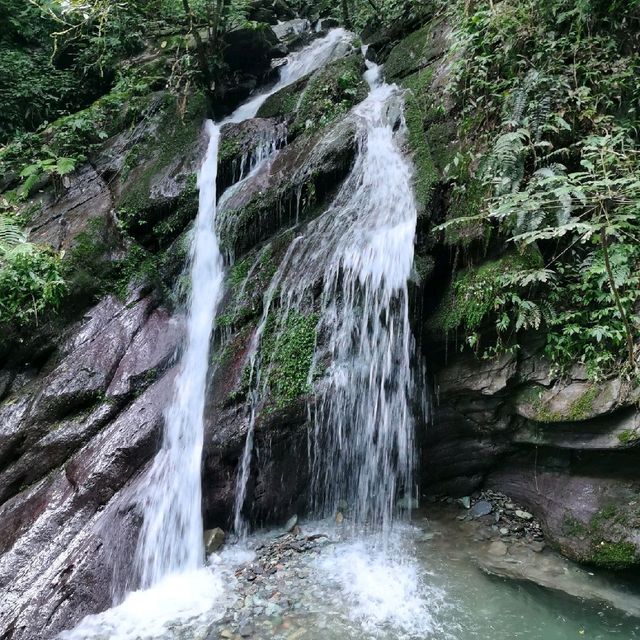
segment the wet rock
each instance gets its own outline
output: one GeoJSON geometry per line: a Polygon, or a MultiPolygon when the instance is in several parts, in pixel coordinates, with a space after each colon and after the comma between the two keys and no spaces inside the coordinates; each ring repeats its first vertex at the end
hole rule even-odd
{"type": "Polygon", "coordinates": [[[516,510],[515,513],[516,517],[521,518],[519,519],[528,521],[533,519],[533,515],[531,513],[524,511],[520,510],[516,510]]]}
{"type": "Polygon", "coordinates": [[[333,28],[339,27],[339,21],[335,19],[331,18],[321,18],[316,24],[316,30],[322,32],[327,31],[333,28]]]}
{"type": "Polygon", "coordinates": [[[203,538],[206,553],[209,554],[216,552],[224,545],[226,534],[221,528],[216,528],[204,531],[203,538]]]}
{"type": "Polygon", "coordinates": [[[493,510],[493,505],[489,502],[485,500],[482,500],[475,503],[471,508],[469,514],[473,518],[477,518],[485,516],[490,514],[493,510]]]}
{"type": "Polygon", "coordinates": [[[284,529],[288,532],[292,532],[293,530],[296,526],[298,522],[298,517],[297,515],[293,515],[286,523],[284,529]]]}
{"type": "Polygon", "coordinates": [[[507,545],[500,541],[495,541],[490,544],[488,549],[488,553],[495,556],[505,556],[508,550],[507,545]]]}
{"type": "Polygon", "coordinates": [[[108,184],[91,165],[85,165],[69,176],[69,184],[61,196],[52,190],[42,196],[42,205],[30,224],[30,240],[51,245],[55,250],[68,249],[72,247],[77,236],[88,228],[92,220],[106,218],[113,207],[112,195],[108,184]]]}
{"type": "Polygon", "coordinates": [[[67,461],[66,465],[0,506],[0,538],[3,542],[4,553],[0,558],[0,582],[7,586],[4,595],[6,605],[0,614],[0,630],[13,629],[12,640],[29,640],[54,637],[60,631],[71,627],[86,615],[103,610],[110,606],[113,591],[119,592],[130,577],[140,519],[133,508],[137,476],[154,454],[158,446],[166,400],[171,394],[174,379],[169,373],[148,389],[67,461]],[[112,539],[119,540],[119,547],[113,548],[112,539]]]}

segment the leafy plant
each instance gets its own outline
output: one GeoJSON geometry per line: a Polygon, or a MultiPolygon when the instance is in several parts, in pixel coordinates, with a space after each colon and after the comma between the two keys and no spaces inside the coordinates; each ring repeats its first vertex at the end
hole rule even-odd
{"type": "Polygon", "coordinates": [[[441,231],[465,224],[484,225],[488,234],[508,246],[535,247],[545,261],[534,277],[525,270],[502,279],[496,299],[521,303],[513,295],[513,285],[532,277],[541,278],[527,305],[532,313],[513,325],[511,314],[499,313],[500,302],[485,310],[484,321],[492,317],[498,337],[509,326],[518,329],[546,325],[548,354],[560,370],[582,361],[594,379],[615,370],[626,355],[625,372],[638,373],[636,345],[640,336],[637,308],[638,272],[640,268],[640,158],[634,121],[640,94],[633,75],[640,70],[640,54],[635,46],[623,47],[629,24],[640,21],[637,2],[610,13],[591,0],[554,0],[543,5],[533,1],[505,2],[454,3],[450,11],[459,28],[455,31],[456,57],[449,91],[459,97],[461,130],[466,138],[463,150],[448,169],[455,191],[467,189],[471,172],[484,186],[485,194],[478,210],[454,215],[437,229],[441,231]]]}

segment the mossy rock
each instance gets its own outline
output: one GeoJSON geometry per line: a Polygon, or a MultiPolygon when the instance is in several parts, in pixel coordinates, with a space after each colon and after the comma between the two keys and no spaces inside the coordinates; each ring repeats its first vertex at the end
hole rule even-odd
{"type": "MultiPolygon", "coordinates": [[[[581,422],[608,415],[622,407],[631,406],[636,400],[635,394],[631,390],[631,385],[624,380],[614,378],[597,383],[581,380],[560,381],[550,388],[534,385],[527,387],[520,391],[516,399],[515,410],[522,417],[538,422],[546,423],[569,422],[581,422]]],[[[633,440],[633,430],[626,435],[620,434],[619,441],[625,445],[633,440]]]]}
{"type": "Polygon", "coordinates": [[[404,79],[399,85],[406,89],[405,100],[405,119],[408,133],[407,140],[413,159],[415,170],[414,182],[417,203],[421,214],[428,210],[434,188],[441,179],[446,165],[450,162],[457,147],[456,143],[454,122],[447,118],[443,108],[438,102],[431,90],[434,73],[433,68],[427,68],[404,79]]]}
{"type": "Polygon", "coordinates": [[[292,84],[279,90],[268,98],[260,108],[257,113],[257,117],[264,118],[271,118],[292,119],[296,112],[306,88],[312,75],[310,74],[292,84]]]}
{"type": "Polygon", "coordinates": [[[274,311],[268,318],[260,350],[260,359],[268,371],[269,403],[273,408],[282,409],[294,403],[300,398],[310,393],[309,373],[311,368],[316,340],[317,315],[311,314],[305,315],[296,311],[290,311],[284,318],[279,311],[274,311]]]}
{"type": "Polygon", "coordinates": [[[174,98],[168,95],[164,99],[163,108],[157,116],[157,122],[137,145],[130,150],[131,157],[125,159],[126,170],[116,205],[118,219],[124,230],[150,248],[160,248],[168,246],[197,214],[198,200],[195,173],[202,150],[199,144],[205,108],[204,97],[199,93],[190,98],[187,110],[182,115],[174,98]]]}
{"type": "Polygon", "coordinates": [[[443,55],[447,48],[447,25],[442,21],[435,21],[429,23],[400,41],[392,50],[384,66],[385,76],[390,80],[396,80],[407,76],[425,67],[437,58],[443,55]]]}
{"type": "Polygon", "coordinates": [[[363,78],[364,64],[361,54],[352,54],[342,59],[335,61],[315,73],[310,79],[302,97],[294,120],[290,128],[291,132],[296,135],[303,131],[322,129],[346,113],[355,105],[365,99],[368,94],[368,87],[363,78]]]}
{"type": "Polygon", "coordinates": [[[220,236],[223,246],[238,256],[243,255],[281,229],[313,217],[321,210],[351,169],[355,153],[356,144],[354,123],[347,118],[335,124],[335,133],[325,140],[319,135],[304,135],[281,151],[270,166],[268,176],[255,176],[255,187],[240,193],[238,200],[228,202],[229,207],[220,223],[220,236]]]}
{"type": "Polygon", "coordinates": [[[640,565],[640,548],[637,542],[640,531],[640,510],[634,501],[618,503],[610,503],[603,506],[587,521],[580,520],[570,515],[565,516],[561,533],[565,538],[560,547],[571,556],[585,563],[610,570],[624,570],[640,565]],[[567,538],[573,539],[569,545],[567,538]]]}

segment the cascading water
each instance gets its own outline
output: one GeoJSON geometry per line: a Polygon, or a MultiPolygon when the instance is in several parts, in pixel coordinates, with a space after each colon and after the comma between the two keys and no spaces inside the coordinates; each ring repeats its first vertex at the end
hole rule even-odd
{"type": "Polygon", "coordinates": [[[401,119],[402,101],[398,87],[378,83],[378,69],[372,66],[368,75],[372,88],[370,96],[354,111],[360,125],[359,154],[353,171],[325,219],[314,232],[336,238],[333,254],[319,264],[317,255],[310,247],[301,249],[309,252],[306,270],[322,269],[323,287],[318,335],[327,336],[325,349],[330,355],[330,363],[316,403],[313,457],[312,493],[317,513],[334,513],[340,502],[345,502],[355,524],[371,523],[386,530],[390,526],[398,491],[410,493],[414,459],[414,428],[409,404],[413,388],[411,365],[412,339],[409,318],[407,282],[412,271],[417,214],[411,182],[412,170],[397,146],[393,128],[401,119]]]}
{"type": "MultiPolygon", "coordinates": [[[[254,98],[239,108],[219,126],[208,122],[209,145],[199,178],[200,203],[191,250],[192,291],[190,295],[186,345],[176,383],[175,399],[167,412],[163,446],[155,461],[148,483],[144,522],[136,558],[142,570],[142,585],[147,588],[168,574],[196,568],[202,564],[203,557],[200,470],[203,432],[203,415],[209,358],[209,343],[222,290],[224,267],[215,231],[217,160],[221,126],[230,123],[238,123],[255,116],[259,108],[270,95],[328,62],[349,39],[347,32],[337,28],[300,52],[292,54],[280,74],[280,80],[268,91],[254,98]]],[[[277,147],[276,138],[262,140],[253,161],[254,166],[267,160],[277,147]]]]}
{"type": "Polygon", "coordinates": [[[146,487],[147,499],[144,505],[145,516],[137,553],[143,587],[149,587],[171,572],[194,570],[203,562],[200,466],[203,435],[203,416],[209,357],[209,346],[215,315],[220,299],[223,285],[224,267],[215,231],[217,163],[220,129],[210,122],[206,124],[209,141],[207,152],[199,174],[199,210],[196,220],[191,248],[191,274],[192,288],[190,293],[186,343],[175,385],[174,399],[166,413],[163,447],[156,457],[146,487]]]}
{"type": "MultiPolygon", "coordinates": [[[[410,493],[414,458],[413,426],[409,403],[413,387],[411,367],[412,339],[409,323],[407,283],[412,269],[417,215],[411,183],[412,169],[400,151],[394,129],[402,120],[402,97],[399,88],[379,82],[379,67],[370,63],[366,76],[371,88],[368,98],[354,110],[358,134],[358,153],[354,168],[329,209],[293,241],[265,296],[265,309],[252,348],[252,370],[256,370],[255,361],[256,342],[262,338],[271,308],[279,305],[280,328],[292,312],[301,313],[310,306],[309,296],[316,282],[323,282],[317,331],[322,340],[316,345],[314,373],[320,372],[323,362],[330,362],[317,389],[312,455],[312,502],[318,515],[334,513],[340,503],[347,502],[354,524],[372,523],[388,531],[399,491],[410,493]],[[281,291],[279,300],[274,300],[275,291],[281,291]]],[[[255,411],[254,405],[236,495],[236,529],[241,523],[240,512],[245,496],[255,411]]],[[[259,393],[268,385],[268,370],[261,373],[263,389],[254,384],[259,393]]]]}

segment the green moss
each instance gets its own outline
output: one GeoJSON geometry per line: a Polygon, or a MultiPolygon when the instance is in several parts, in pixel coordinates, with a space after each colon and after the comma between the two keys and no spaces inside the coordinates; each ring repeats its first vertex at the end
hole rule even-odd
{"type": "Polygon", "coordinates": [[[239,137],[235,137],[225,137],[220,144],[218,155],[218,161],[220,165],[233,161],[240,155],[241,149],[241,145],[239,137]]]}
{"type": "Polygon", "coordinates": [[[247,257],[236,263],[232,268],[229,275],[229,284],[233,287],[237,287],[241,286],[247,277],[251,267],[251,261],[249,257],[247,257]]]}
{"type": "Polygon", "coordinates": [[[368,92],[366,84],[362,76],[362,58],[358,55],[352,55],[329,64],[313,75],[304,91],[296,117],[290,128],[294,134],[307,130],[316,130],[325,127],[365,98],[368,92]]]}
{"type": "Polygon", "coordinates": [[[598,389],[595,385],[591,385],[581,396],[572,403],[567,416],[570,421],[578,421],[586,419],[592,415],[594,402],[598,396],[598,389]]]}
{"type": "Polygon", "coordinates": [[[439,178],[426,132],[426,126],[434,109],[429,90],[434,72],[430,69],[416,73],[401,84],[408,90],[405,99],[405,117],[408,134],[408,143],[413,155],[413,161],[415,169],[415,176],[414,181],[417,201],[424,207],[429,200],[433,188],[439,178]]]}
{"type": "Polygon", "coordinates": [[[634,526],[630,519],[629,513],[617,505],[610,504],[603,507],[586,523],[582,522],[571,516],[565,516],[562,529],[564,535],[575,537],[586,540],[589,545],[588,549],[582,556],[582,561],[604,568],[619,570],[634,566],[639,560],[635,545],[631,543],[620,539],[628,529],[634,526]]]}
{"type": "MultiPolygon", "coordinates": [[[[145,142],[145,148],[138,153],[141,161],[145,163],[145,169],[137,176],[134,167],[130,167],[131,178],[125,186],[121,197],[117,205],[119,219],[124,229],[135,236],[154,223],[158,205],[150,200],[152,180],[173,162],[189,153],[199,136],[205,107],[204,96],[199,93],[190,98],[186,112],[181,118],[175,98],[166,95],[164,108],[156,135],[145,142]]],[[[169,215],[176,213],[180,219],[193,214],[196,190],[195,177],[191,175],[183,195],[174,206],[169,215]]],[[[165,227],[160,226],[154,233],[158,238],[176,229],[177,217],[165,227]]]]}
{"type": "Polygon", "coordinates": [[[535,421],[540,422],[549,423],[582,421],[590,417],[593,411],[593,404],[598,395],[598,388],[594,386],[589,386],[582,395],[575,400],[566,412],[551,411],[546,403],[543,399],[545,395],[545,389],[538,386],[534,386],[525,390],[521,393],[519,398],[520,402],[527,403],[531,405],[535,414],[535,421]]]}
{"type": "Polygon", "coordinates": [[[441,40],[437,35],[439,23],[431,22],[408,36],[395,46],[390,53],[384,67],[386,77],[391,80],[404,77],[424,67],[433,59],[442,53],[443,48],[441,40]]]}
{"type": "Polygon", "coordinates": [[[108,291],[114,279],[116,267],[115,262],[111,259],[111,255],[118,245],[118,235],[105,218],[94,218],[88,222],[85,230],[76,236],[74,243],[66,261],[66,277],[69,283],[69,290],[72,297],[81,296],[86,299],[92,299],[108,291]]]}
{"type": "Polygon", "coordinates": [[[177,234],[185,228],[188,223],[196,217],[198,211],[199,201],[199,192],[197,186],[197,178],[196,174],[192,174],[188,179],[182,192],[173,206],[173,210],[171,214],[153,226],[152,233],[157,240],[159,246],[163,247],[175,238],[177,234]]]}
{"type": "Polygon", "coordinates": [[[269,385],[273,402],[277,408],[282,408],[311,391],[308,379],[313,357],[316,339],[316,327],[318,319],[315,314],[305,315],[292,311],[286,317],[282,326],[279,318],[274,315],[269,317],[261,347],[261,357],[263,365],[270,368],[269,385]]]}
{"type": "Polygon", "coordinates": [[[563,534],[567,536],[578,537],[583,537],[587,535],[589,531],[588,526],[583,522],[571,516],[567,515],[563,520],[562,529],[563,534]]]}
{"type": "Polygon", "coordinates": [[[618,434],[618,439],[622,444],[626,445],[630,445],[636,443],[640,438],[640,433],[634,430],[625,430],[618,434]]]}
{"type": "Polygon", "coordinates": [[[603,532],[606,527],[617,524],[625,527],[628,523],[628,517],[627,513],[615,505],[611,504],[603,507],[593,516],[590,522],[590,528],[593,534],[597,535],[603,532]]]}
{"type": "Polygon", "coordinates": [[[631,543],[627,542],[608,542],[602,541],[593,548],[591,560],[597,566],[610,569],[619,570],[628,568],[636,564],[638,557],[635,546],[631,543]]]}

